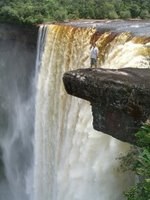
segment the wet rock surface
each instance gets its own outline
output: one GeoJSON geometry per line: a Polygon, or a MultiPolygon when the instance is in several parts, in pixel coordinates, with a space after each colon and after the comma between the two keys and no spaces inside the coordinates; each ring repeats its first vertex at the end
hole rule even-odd
{"type": "Polygon", "coordinates": [[[137,143],[136,142],[134,134],[145,121],[149,118],[150,112],[150,69],[129,68],[119,69],[113,69],[91,68],[85,69],[80,69],[68,72],[65,73],[63,77],[65,88],[68,94],[84,99],[91,102],[93,118],[93,126],[95,130],[101,131],[114,137],[122,141],[128,142],[133,144],[137,143]]]}
{"type": "MultiPolygon", "coordinates": [[[[32,78],[31,78],[34,74],[35,70],[36,54],[37,41],[38,33],[38,27],[9,24],[0,24],[0,82],[1,80],[0,89],[0,104],[1,106],[1,101],[7,101],[5,100],[1,100],[1,98],[5,99],[8,95],[9,93],[6,95],[2,93],[5,93],[6,89],[4,91],[4,86],[7,87],[11,88],[13,84],[11,82],[16,80],[17,82],[17,86],[22,94],[23,93],[24,96],[28,96],[24,90],[29,89],[32,78]],[[14,79],[15,76],[15,80],[14,79]]],[[[0,116],[1,118],[1,114],[0,112],[0,116]]]]}

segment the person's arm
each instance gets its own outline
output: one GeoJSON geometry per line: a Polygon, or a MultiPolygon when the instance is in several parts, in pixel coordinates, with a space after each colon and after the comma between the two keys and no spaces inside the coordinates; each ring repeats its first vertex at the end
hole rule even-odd
{"type": "Polygon", "coordinates": [[[99,50],[97,46],[97,58],[99,54],[99,50]]]}

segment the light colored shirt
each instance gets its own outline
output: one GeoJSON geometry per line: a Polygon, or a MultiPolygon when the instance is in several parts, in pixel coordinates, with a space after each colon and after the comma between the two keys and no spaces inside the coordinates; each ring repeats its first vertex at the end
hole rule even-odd
{"type": "Polygon", "coordinates": [[[91,59],[92,58],[97,59],[99,51],[97,47],[95,46],[96,47],[92,47],[90,50],[91,59]]]}

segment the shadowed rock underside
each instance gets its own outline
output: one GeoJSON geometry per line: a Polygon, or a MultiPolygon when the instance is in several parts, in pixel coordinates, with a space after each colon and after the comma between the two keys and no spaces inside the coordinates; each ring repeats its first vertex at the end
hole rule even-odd
{"type": "Polygon", "coordinates": [[[145,121],[149,118],[150,112],[150,69],[126,68],[117,70],[113,69],[92,68],[92,69],[86,68],[88,69],[80,69],[72,71],[66,72],[63,77],[65,88],[68,94],[90,101],[92,107],[93,121],[93,126],[95,130],[101,131],[114,137],[122,141],[128,142],[136,145],[136,142],[134,134],[145,121]]]}

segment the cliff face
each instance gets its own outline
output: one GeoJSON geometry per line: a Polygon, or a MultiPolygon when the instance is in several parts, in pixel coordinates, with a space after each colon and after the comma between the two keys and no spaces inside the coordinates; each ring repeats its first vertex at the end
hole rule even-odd
{"type": "MultiPolygon", "coordinates": [[[[20,85],[20,90],[21,89],[23,89],[21,87],[29,87],[30,79],[30,77],[35,68],[36,50],[37,36],[38,32],[38,28],[36,27],[28,27],[16,25],[2,24],[0,24],[0,79],[3,83],[7,85],[10,80],[9,74],[10,75],[14,74],[17,80],[18,85],[20,85]],[[14,73],[18,71],[18,75],[14,73]],[[5,76],[5,81],[4,79],[5,76]]],[[[0,91],[4,88],[0,86],[0,91]]]]}
{"type": "Polygon", "coordinates": [[[37,27],[28,27],[13,25],[4,24],[0,24],[0,125],[1,133],[5,134],[5,130],[8,124],[8,113],[9,107],[10,101],[9,103],[9,98],[14,91],[22,95],[22,98],[28,98],[29,94],[29,90],[31,82],[31,78],[34,72],[35,67],[36,53],[36,46],[38,30],[37,27]]]}
{"type": "Polygon", "coordinates": [[[103,69],[97,68],[99,69],[81,69],[64,73],[63,79],[66,91],[70,94],[86,100],[90,101],[92,107],[93,121],[93,126],[95,130],[101,131],[110,135],[120,140],[134,144],[136,143],[134,134],[145,121],[149,118],[150,112],[150,73],[150,69],[142,69],[126,68],[118,70],[103,69]]]}
{"type": "MultiPolygon", "coordinates": [[[[36,27],[28,27],[13,25],[4,24],[0,24],[0,139],[1,143],[0,148],[0,179],[5,179],[3,157],[4,157],[3,148],[4,144],[3,144],[5,136],[11,139],[12,135],[16,130],[15,128],[19,122],[17,118],[16,111],[20,112],[20,104],[24,105],[26,101],[30,98],[32,90],[32,77],[34,76],[36,55],[36,44],[37,40],[38,28],[36,27]]],[[[28,122],[22,121],[22,125],[28,122]]],[[[18,131],[21,131],[20,127],[18,125],[18,131]]],[[[4,199],[3,198],[0,193],[0,199],[4,199]]],[[[19,146],[18,142],[16,146],[19,146]]],[[[1,183],[0,186],[1,189],[1,183]]]]}
{"type": "Polygon", "coordinates": [[[10,40],[10,41],[25,42],[27,44],[32,44],[36,45],[38,29],[38,27],[34,26],[26,26],[22,25],[8,24],[0,23],[0,39],[3,40],[7,41],[10,40]]]}

